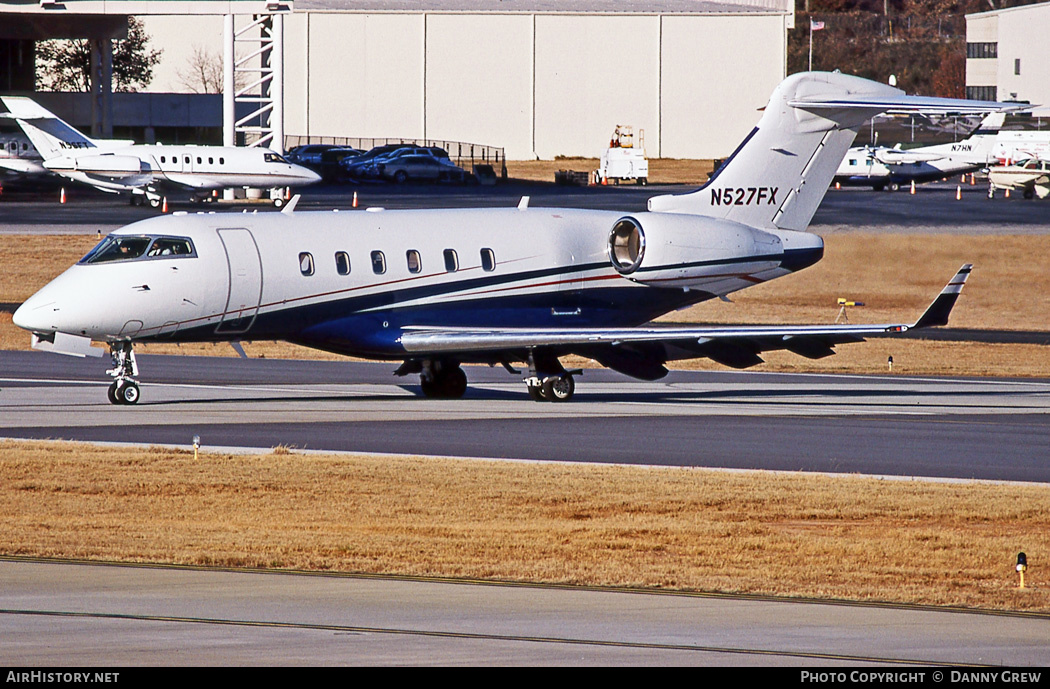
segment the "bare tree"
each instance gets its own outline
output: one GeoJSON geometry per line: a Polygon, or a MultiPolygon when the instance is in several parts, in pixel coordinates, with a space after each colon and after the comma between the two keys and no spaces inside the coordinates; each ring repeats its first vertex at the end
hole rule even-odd
{"type": "Polygon", "coordinates": [[[195,93],[221,93],[223,89],[223,69],[222,58],[202,46],[194,44],[191,55],[187,58],[185,67],[177,70],[177,74],[180,84],[189,91],[195,93]]]}

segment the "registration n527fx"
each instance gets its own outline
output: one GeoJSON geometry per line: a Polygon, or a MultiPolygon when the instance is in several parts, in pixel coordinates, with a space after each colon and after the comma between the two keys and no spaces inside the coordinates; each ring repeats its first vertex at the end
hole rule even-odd
{"type": "Polygon", "coordinates": [[[807,73],[790,76],[773,93],[758,124],[708,184],[691,193],[653,197],[646,213],[530,208],[524,200],[517,208],[356,212],[299,212],[292,203],[281,213],[171,215],[145,220],[115,231],[76,264],[25,302],[14,315],[15,324],[32,332],[35,347],[69,355],[103,354],[91,341],[107,343],[113,360],[110,401],[125,404],[139,400],[134,343],[152,341],[191,342],[279,339],[342,354],[399,362],[396,374],[418,374],[426,397],[456,398],[466,391],[465,363],[500,364],[523,377],[529,394],[538,401],[565,401],[573,396],[577,371],[566,370],[559,358],[576,353],[632,377],[653,381],[666,374],[668,361],[702,356],[736,368],[761,363],[760,353],[783,348],[811,359],[831,355],[835,345],[860,341],[864,336],[944,324],[971,267],[963,266],[918,321],[908,324],[780,326],[656,326],[648,323],[664,313],[793,273],[817,262],[823,256],[823,240],[805,231],[856,131],[867,119],[888,109],[968,113],[1002,109],[1002,104],[906,96],[896,88],[837,73],[807,73]]]}

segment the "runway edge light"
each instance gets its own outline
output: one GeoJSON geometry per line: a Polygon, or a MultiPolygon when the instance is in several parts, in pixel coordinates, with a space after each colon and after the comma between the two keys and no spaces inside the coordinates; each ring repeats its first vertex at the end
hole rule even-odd
{"type": "Polygon", "coordinates": [[[199,455],[200,439],[200,435],[195,435],[192,440],[194,453],[194,459],[198,461],[199,455]]]}
{"type": "Polygon", "coordinates": [[[1020,579],[1019,588],[1025,588],[1024,576],[1027,569],[1027,563],[1026,552],[1018,552],[1016,570],[1019,574],[1020,579]]]}

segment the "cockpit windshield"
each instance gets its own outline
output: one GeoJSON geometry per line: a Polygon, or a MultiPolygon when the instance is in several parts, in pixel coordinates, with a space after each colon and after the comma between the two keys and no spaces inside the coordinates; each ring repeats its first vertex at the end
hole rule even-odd
{"type": "Polygon", "coordinates": [[[117,235],[109,235],[80,260],[80,264],[92,264],[108,262],[161,258],[193,257],[197,256],[192,243],[188,238],[117,235]]]}
{"type": "Polygon", "coordinates": [[[275,153],[265,153],[264,156],[264,161],[270,163],[279,163],[290,164],[287,160],[280,155],[275,153]]]}

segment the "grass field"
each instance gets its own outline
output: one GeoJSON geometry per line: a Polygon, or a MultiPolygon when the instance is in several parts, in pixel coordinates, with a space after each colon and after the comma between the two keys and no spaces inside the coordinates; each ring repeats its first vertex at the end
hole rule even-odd
{"type": "Polygon", "coordinates": [[[1050,486],[939,483],[795,474],[413,458],[306,455],[281,451],[264,455],[204,455],[195,462],[192,452],[157,448],[116,450],[81,445],[0,441],[0,553],[14,555],[455,577],[715,591],[1050,611],[1050,587],[1045,584],[1045,558],[1050,549],[1050,486]],[[1026,589],[1019,589],[1014,566],[1018,551],[1027,551],[1030,570],[1026,589]]]}

